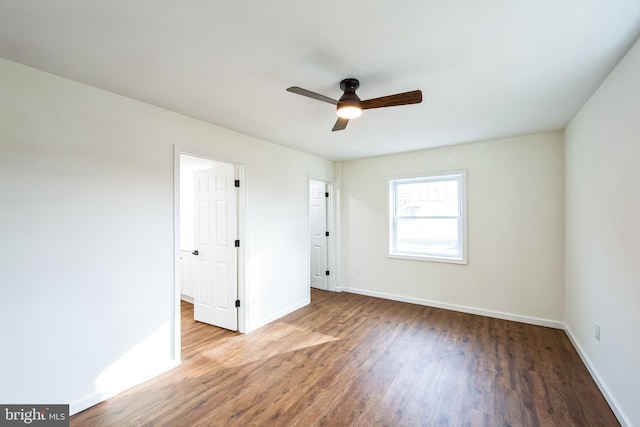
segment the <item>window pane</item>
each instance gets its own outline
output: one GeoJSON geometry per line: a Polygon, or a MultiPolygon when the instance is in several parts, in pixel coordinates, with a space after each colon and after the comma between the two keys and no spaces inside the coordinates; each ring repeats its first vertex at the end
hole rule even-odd
{"type": "Polygon", "coordinates": [[[406,216],[459,216],[458,189],[458,180],[448,180],[446,181],[433,181],[406,183],[401,183],[397,184],[396,193],[396,215],[401,217],[406,216]]]}
{"type": "Polygon", "coordinates": [[[428,255],[447,256],[460,256],[458,219],[438,219],[416,218],[399,218],[397,221],[396,240],[396,252],[409,253],[428,255]]]}

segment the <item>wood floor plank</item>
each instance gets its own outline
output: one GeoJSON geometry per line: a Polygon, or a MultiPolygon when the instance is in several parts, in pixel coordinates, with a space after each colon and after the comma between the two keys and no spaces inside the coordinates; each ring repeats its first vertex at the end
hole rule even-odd
{"type": "Polygon", "coordinates": [[[312,290],[312,304],[251,333],[244,335],[194,322],[192,304],[182,303],[182,364],[176,369],[71,417],[72,426],[428,426],[616,426],[618,422],[563,331],[433,308],[351,294],[312,290]]]}

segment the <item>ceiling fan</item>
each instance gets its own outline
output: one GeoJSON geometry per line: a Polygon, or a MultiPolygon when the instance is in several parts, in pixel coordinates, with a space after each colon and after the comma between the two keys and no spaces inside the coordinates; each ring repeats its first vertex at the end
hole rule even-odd
{"type": "Polygon", "coordinates": [[[287,88],[287,91],[314,99],[329,103],[337,106],[338,119],[331,131],[337,131],[345,129],[350,119],[361,116],[363,110],[377,108],[415,104],[422,102],[422,94],[421,90],[416,90],[362,101],[355,93],[359,86],[359,81],[354,78],[348,78],[340,81],[340,89],[344,92],[340,99],[336,100],[320,94],[295,86],[287,88]]]}

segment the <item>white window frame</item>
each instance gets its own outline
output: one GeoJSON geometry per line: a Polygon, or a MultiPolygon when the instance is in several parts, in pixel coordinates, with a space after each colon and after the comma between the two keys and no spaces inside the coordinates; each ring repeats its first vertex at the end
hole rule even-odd
{"type": "Polygon", "coordinates": [[[388,231],[387,254],[389,258],[405,259],[438,262],[462,264],[467,264],[467,236],[466,181],[466,170],[454,170],[450,171],[433,172],[391,177],[387,178],[388,231]],[[461,256],[452,256],[444,254],[409,252],[405,252],[396,250],[396,226],[398,218],[396,215],[396,186],[400,184],[416,182],[450,181],[455,179],[458,183],[459,199],[458,197],[459,209],[459,216],[455,217],[431,217],[434,218],[458,218],[458,244],[461,249],[461,256]]]}

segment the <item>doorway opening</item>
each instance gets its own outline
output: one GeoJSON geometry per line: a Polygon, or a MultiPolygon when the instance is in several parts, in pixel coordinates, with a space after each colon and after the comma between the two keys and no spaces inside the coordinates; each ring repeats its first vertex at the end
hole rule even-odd
{"type": "Polygon", "coordinates": [[[244,203],[242,182],[243,166],[191,151],[181,150],[176,147],[174,167],[175,185],[174,204],[175,264],[174,287],[174,357],[179,361],[180,349],[180,307],[183,300],[193,304],[195,320],[226,329],[244,331],[246,310],[241,306],[244,295],[243,264],[241,237],[244,203]]]}

